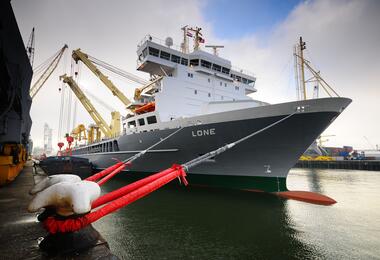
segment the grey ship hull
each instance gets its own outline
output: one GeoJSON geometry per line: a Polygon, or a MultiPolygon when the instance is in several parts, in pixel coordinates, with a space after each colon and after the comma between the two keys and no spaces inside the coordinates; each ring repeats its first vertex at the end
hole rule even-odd
{"type": "MultiPolygon", "coordinates": [[[[288,119],[234,147],[213,159],[191,169],[189,173],[189,180],[190,184],[268,191],[286,191],[286,178],[289,171],[312,142],[324,131],[352,100],[344,98],[327,98],[294,102],[251,108],[201,116],[188,119],[180,124],[185,128],[134,162],[130,169],[133,172],[153,173],[168,168],[174,163],[179,164],[184,163],[210,151],[237,140],[265,127],[294,112],[298,107],[305,111],[295,114],[288,119]]],[[[83,147],[74,151],[72,155],[88,158],[96,168],[103,169],[115,163],[115,159],[124,160],[143,150],[169,135],[179,127],[124,135],[116,139],[109,140],[96,144],[91,147],[83,147]],[[97,149],[102,146],[102,152],[89,153],[97,144],[97,149]]],[[[137,173],[129,173],[138,176],[142,176],[137,173]]],[[[173,121],[173,126],[177,123],[173,121]]]]}

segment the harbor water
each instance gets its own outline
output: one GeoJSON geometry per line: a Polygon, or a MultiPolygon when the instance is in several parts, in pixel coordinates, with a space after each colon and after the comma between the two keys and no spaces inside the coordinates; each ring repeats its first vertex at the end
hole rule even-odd
{"type": "MultiPolygon", "coordinates": [[[[380,172],[369,171],[292,169],[287,180],[288,188],[292,190],[304,190],[318,192],[334,198],[338,203],[331,206],[320,206],[292,200],[286,200],[270,194],[231,190],[194,187],[187,188],[173,185],[163,188],[96,223],[95,226],[109,243],[113,252],[122,259],[380,259],[380,172]]],[[[105,186],[104,191],[112,190],[126,184],[128,180],[123,175],[136,173],[123,173],[105,186]]]]}

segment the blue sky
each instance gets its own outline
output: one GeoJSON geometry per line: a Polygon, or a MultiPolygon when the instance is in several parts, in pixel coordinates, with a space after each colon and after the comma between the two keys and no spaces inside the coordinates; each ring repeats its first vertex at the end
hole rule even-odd
{"type": "Polygon", "coordinates": [[[203,15],[207,21],[212,23],[214,29],[217,37],[228,39],[234,39],[243,37],[248,34],[259,33],[270,30],[277,24],[284,20],[296,5],[303,1],[299,0],[289,0],[285,1],[277,0],[268,0],[264,1],[254,0],[240,0],[236,1],[224,0],[210,0],[205,6],[203,10],[203,15]]]}

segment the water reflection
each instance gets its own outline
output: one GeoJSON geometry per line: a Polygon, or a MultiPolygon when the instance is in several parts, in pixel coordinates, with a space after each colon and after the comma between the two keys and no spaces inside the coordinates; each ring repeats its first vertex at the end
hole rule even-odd
{"type": "MultiPolygon", "coordinates": [[[[122,258],[141,259],[181,259],[185,258],[204,259],[250,259],[254,258],[265,259],[300,259],[321,257],[319,250],[300,239],[303,231],[298,229],[297,225],[288,209],[286,201],[270,194],[245,192],[229,190],[198,188],[182,188],[175,185],[166,187],[102,220],[95,225],[109,242],[116,255],[122,258]]],[[[125,185],[126,180],[119,178],[109,183],[105,188],[109,190],[125,185]]]]}
{"type": "Polygon", "coordinates": [[[310,169],[308,172],[308,174],[306,174],[308,183],[309,185],[309,189],[310,191],[314,191],[319,193],[323,193],[324,192],[322,187],[320,179],[320,175],[318,173],[318,169],[310,169]]]}

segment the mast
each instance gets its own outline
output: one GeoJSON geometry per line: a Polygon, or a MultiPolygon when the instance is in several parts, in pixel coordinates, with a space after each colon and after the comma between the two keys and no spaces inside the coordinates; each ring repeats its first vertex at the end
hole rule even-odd
{"type": "Polygon", "coordinates": [[[300,88],[299,83],[298,66],[298,59],[297,54],[298,50],[297,49],[297,45],[295,45],[294,48],[293,52],[294,58],[294,65],[295,81],[297,97],[297,100],[300,100],[300,88]]]}
{"type": "Polygon", "coordinates": [[[307,43],[303,42],[302,37],[300,37],[299,46],[299,50],[300,64],[301,84],[303,92],[303,99],[306,100],[306,86],[305,82],[304,65],[304,61],[303,50],[306,49],[306,44],[307,43]]]}
{"type": "Polygon", "coordinates": [[[187,25],[181,28],[182,31],[183,29],[183,41],[181,45],[181,51],[186,54],[188,53],[188,47],[187,32],[187,25]]]}
{"type": "Polygon", "coordinates": [[[204,43],[204,39],[200,36],[202,36],[201,29],[200,27],[195,27],[195,30],[194,28],[190,28],[187,30],[193,31],[195,33],[194,42],[194,51],[199,50],[200,48],[200,43],[204,43]]]}

